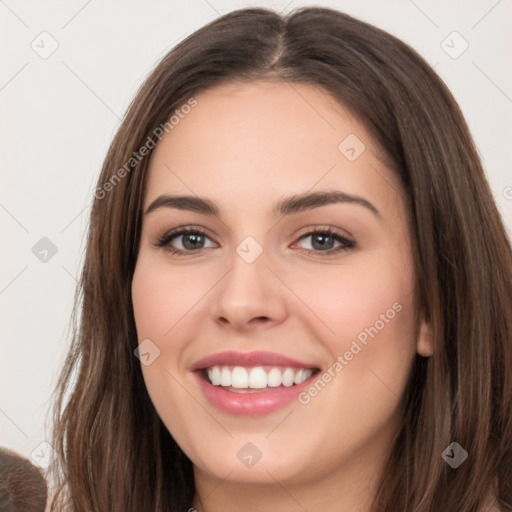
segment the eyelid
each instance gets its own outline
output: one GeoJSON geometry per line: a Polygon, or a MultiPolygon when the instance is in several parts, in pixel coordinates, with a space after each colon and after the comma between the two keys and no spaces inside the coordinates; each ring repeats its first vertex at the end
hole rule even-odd
{"type": "Polygon", "coordinates": [[[348,231],[333,227],[329,225],[323,224],[315,224],[304,227],[300,231],[303,233],[297,236],[299,239],[306,235],[309,235],[319,233],[328,233],[339,236],[339,237],[351,242],[355,242],[354,238],[348,231]]]}

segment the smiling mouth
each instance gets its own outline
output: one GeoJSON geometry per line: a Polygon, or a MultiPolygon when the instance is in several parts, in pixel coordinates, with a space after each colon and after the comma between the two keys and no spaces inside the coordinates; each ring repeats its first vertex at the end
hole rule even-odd
{"type": "Polygon", "coordinates": [[[208,368],[204,368],[201,372],[201,376],[210,384],[229,392],[238,393],[258,393],[271,391],[296,386],[308,380],[318,373],[321,370],[317,368],[295,368],[284,366],[254,366],[250,367],[240,366],[216,365],[208,368]]]}

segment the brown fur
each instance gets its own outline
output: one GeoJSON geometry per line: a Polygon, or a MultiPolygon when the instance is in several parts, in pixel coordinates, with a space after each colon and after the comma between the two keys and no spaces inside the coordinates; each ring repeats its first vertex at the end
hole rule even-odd
{"type": "Polygon", "coordinates": [[[47,486],[43,475],[40,470],[26,459],[7,449],[0,448],[0,512],[44,512],[47,498],[47,486]]]}

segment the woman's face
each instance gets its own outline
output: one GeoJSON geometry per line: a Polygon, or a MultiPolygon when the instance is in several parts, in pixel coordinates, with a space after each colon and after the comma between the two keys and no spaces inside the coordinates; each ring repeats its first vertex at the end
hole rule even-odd
{"type": "Polygon", "coordinates": [[[152,401],[166,427],[194,464],[197,477],[243,482],[302,484],[349,472],[360,476],[381,463],[401,422],[401,402],[415,353],[430,354],[427,327],[417,321],[416,287],[407,210],[401,183],[378,156],[379,149],[359,122],[322,90],[308,85],[259,82],[218,87],[196,96],[197,102],[158,144],[151,158],[145,199],[141,242],[132,287],[133,304],[145,382],[152,401]]]}

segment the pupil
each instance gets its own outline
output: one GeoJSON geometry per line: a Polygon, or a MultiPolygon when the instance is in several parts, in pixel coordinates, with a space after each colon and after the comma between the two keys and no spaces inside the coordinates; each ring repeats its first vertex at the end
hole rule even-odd
{"type": "Polygon", "coordinates": [[[330,235],[322,234],[318,234],[313,237],[313,245],[316,250],[315,243],[316,241],[320,241],[320,245],[318,246],[321,248],[325,248],[326,246],[330,246],[327,248],[332,248],[331,245],[333,244],[326,243],[326,239],[330,239],[332,242],[332,238],[330,235]]]}
{"type": "Polygon", "coordinates": [[[197,248],[197,246],[201,243],[203,235],[199,234],[185,234],[183,240],[183,244],[186,249],[192,249],[197,248]],[[189,245],[188,241],[192,241],[189,245]]]}

